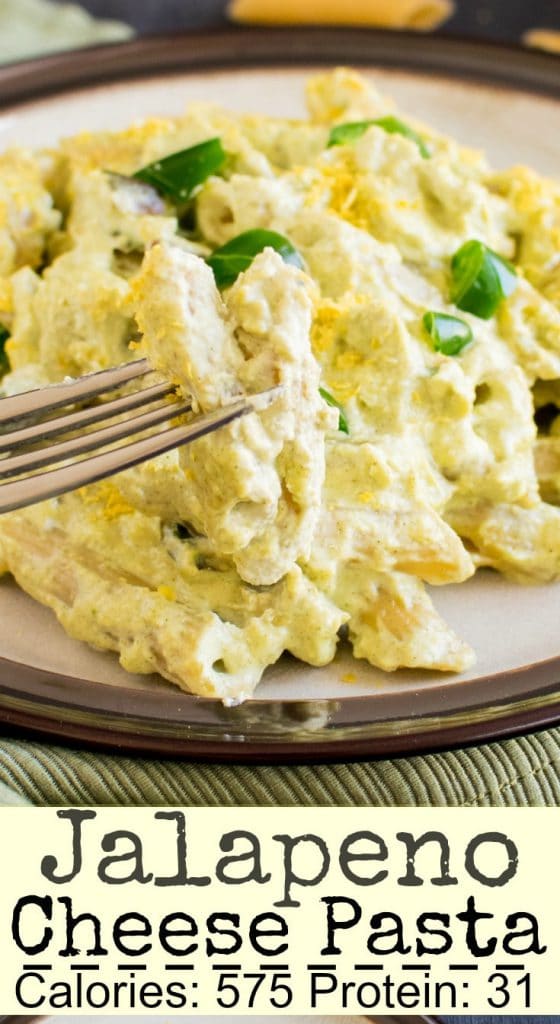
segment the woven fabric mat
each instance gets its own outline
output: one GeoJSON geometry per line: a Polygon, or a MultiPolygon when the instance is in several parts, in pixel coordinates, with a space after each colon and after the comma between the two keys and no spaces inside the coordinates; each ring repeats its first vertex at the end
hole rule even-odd
{"type": "Polygon", "coordinates": [[[418,756],[348,764],[273,766],[202,764],[79,751],[40,742],[11,739],[0,740],[0,804],[28,803],[49,806],[73,804],[140,806],[169,805],[198,806],[473,806],[550,806],[560,804],[560,728],[519,738],[462,750],[418,756]]]}

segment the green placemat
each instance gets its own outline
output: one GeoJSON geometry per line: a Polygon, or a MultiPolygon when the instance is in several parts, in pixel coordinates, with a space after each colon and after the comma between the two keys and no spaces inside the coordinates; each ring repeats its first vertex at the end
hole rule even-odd
{"type": "Polygon", "coordinates": [[[560,804],[560,728],[515,739],[457,751],[377,761],[327,765],[260,766],[205,764],[84,752],[40,742],[9,739],[0,741],[0,804],[27,801],[35,805],[87,804],[102,805],[151,806],[155,805],[284,806],[547,806],[560,804]]]}

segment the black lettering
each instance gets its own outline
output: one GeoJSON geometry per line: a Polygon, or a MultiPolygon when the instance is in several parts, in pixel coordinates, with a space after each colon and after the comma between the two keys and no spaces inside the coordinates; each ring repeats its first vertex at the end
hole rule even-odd
{"type": "Polygon", "coordinates": [[[263,956],[278,956],[285,952],[288,948],[288,942],[278,943],[272,948],[268,945],[264,946],[261,940],[264,936],[279,937],[286,937],[288,934],[288,926],[286,920],[279,915],[272,913],[264,913],[256,916],[251,922],[249,929],[249,939],[254,949],[263,956]],[[269,927],[272,925],[277,925],[277,927],[269,927]]]}
{"type": "Polygon", "coordinates": [[[334,992],[337,988],[338,983],[335,974],[325,972],[323,973],[313,972],[311,976],[311,1006],[314,1010],[319,1005],[319,1001],[322,996],[334,992]]]}
{"type": "Polygon", "coordinates": [[[459,880],[449,874],[450,849],[448,839],[442,832],[430,831],[423,834],[417,840],[411,833],[403,832],[397,833],[396,838],[406,845],[406,874],[397,879],[397,884],[405,886],[420,886],[424,884],[424,880],[417,875],[415,858],[419,849],[429,843],[439,843],[440,875],[430,878],[431,884],[438,886],[457,885],[459,880]]]}
{"type": "Polygon", "coordinates": [[[163,991],[159,984],[155,982],[146,982],[141,987],[139,993],[139,998],[141,1005],[150,1008],[157,1008],[161,1006],[163,991]]]}
{"type": "Polygon", "coordinates": [[[209,876],[189,877],[187,871],[187,857],[186,822],[184,813],[180,811],[173,811],[167,812],[161,811],[154,814],[155,819],[175,821],[176,829],[177,873],[173,876],[154,878],[154,886],[175,886],[184,885],[207,886],[212,882],[209,876]]]}
{"type": "Polygon", "coordinates": [[[82,866],[82,823],[87,820],[96,819],[96,811],[75,809],[57,810],[57,817],[62,820],[66,819],[70,821],[72,828],[72,867],[68,873],[56,876],[55,871],[58,866],[58,859],[53,855],[46,855],[41,862],[41,873],[50,881],[57,884],[65,883],[74,879],[81,870],[82,866]]]}
{"type": "Polygon", "coordinates": [[[232,852],[236,843],[240,840],[245,840],[250,846],[249,850],[234,856],[221,858],[216,867],[216,879],[226,884],[241,884],[248,881],[253,881],[259,884],[263,884],[271,880],[271,873],[263,874],[260,859],[260,845],[258,837],[251,832],[239,830],[224,834],[220,841],[220,849],[225,852],[232,852]],[[229,865],[241,864],[247,861],[250,865],[250,870],[241,875],[231,875],[225,872],[229,865]]]}
{"type": "Polygon", "coordinates": [[[406,982],[401,984],[400,984],[397,990],[397,999],[399,1008],[414,1008],[418,1007],[420,999],[420,991],[417,985],[413,982],[406,982]]]}
{"type": "Polygon", "coordinates": [[[516,874],[518,866],[518,851],[516,845],[509,837],[502,833],[488,832],[474,837],[468,844],[465,855],[465,867],[471,877],[482,884],[489,887],[497,887],[506,885],[516,874]],[[506,868],[497,876],[489,876],[478,869],[475,863],[475,855],[481,845],[490,843],[504,846],[507,859],[506,868]]]}
{"type": "Polygon", "coordinates": [[[187,1004],[188,1000],[188,996],[185,990],[185,985],[181,982],[172,982],[167,987],[167,997],[165,1001],[167,1006],[174,1009],[184,1008],[187,1004]]]}
{"type": "Polygon", "coordinates": [[[491,956],[497,947],[497,939],[493,936],[486,945],[479,944],[477,934],[477,926],[479,921],[484,920],[493,920],[494,915],[490,913],[479,912],[476,910],[475,897],[469,896],[467,902],[467,910],[456,915],[458,921],[463,921],[467,923],[466,938],[467,947],[474,956],[481,957],[491,956]]]}
{"type": "Polygon", "coordinates": [[[206,943],[206,951],[208,958],[216,954],[223,955],[232,954],[238,952],[242,945],[242,940],[238,931],[240,923],[240,918],[238,914],[220,913],[215,913],[210,915],[207,921],[208,932],[213,935],[223,936],[227,936],[231,938],[233,942],[221,946],[216,944],[212,939],[207,938],[206,943]],[[220,927],[218,923],[222,921],[232,924],[232,929],[220,927]]]}
{"type": "Polygon", "coordinates": [[[198,947],[198,943],[192,943],[186,946],[177,948],[177,946],[172,944],[170,940],[181,937],[194,938],[198,933],[198,929],[195,920],[189,915],[177,912],[166,916],[162,919],[159,929],[159,939],[163,949],[171,955],[176,956],[186,956],[192,954],[198,947]],[[185,927],[173,929],[172,924],[179,923],[185,927]]]}
{"type": "Polygon", "coordinates": [[[136,881],[143,885],[153,879],[153,873],[144,874],[143,867],[143,857],[142,842],[139,836],[129,831],[123,830],[109,833],[102,838],[102,848],[105,852],[114,854],[101,859],[98,868],[98,876],[102,882],[109,884],[122,884],[132,881],[136,881]],[[122,864],[131,861],[133,865],[130,872],[124,875],[113,875],[108,872],[109,867],[114,864],[122,864]],[[119,854],[114,853],[118,844],[124,840],[129,842],[131,848],[119,854]]]}
{"type": "Polygon", "coordinates": [[[102,982],[93,982],[87,986],[87,1006],[97,1009],[103,1008],[108,1005],[111,997],[109,987],[102,982]],[[99,996],[94,995],[99,991],[99,996]]]}
{"type": "Polygon", "coordinates": [[[436,913],[431,913],[427,912],[420,915],[417,921],[417,929],[420,934],[436,937],[441,939],[441,943],[433,945],[428,945],[421,939],[417,937],[416,944],[416,952],[418,956],[425,955],[437,955],[444,954],[452,948],[453,942],[452,938],[448,931],[450,924],[450,918],[448,914],[436,913]],[[428,925],[432,921],[442,925],[442,929],[434,928],[428,925]]]}
{"type": "Polygon", "coordinates": [[[507,916],[505,924],[510,931],[505,935],[503,942],[504,951],[513,955],[524,955],[529,953],[544,954],[547,950],[547,946],[539,943],[539,927],[537,918],[529,912],[516,912],[507,916]],[[517,939],[526,939],[530,940],[522,945],[517,945],[517,939]],[[520,930],[519,925],[524,922],[528,923],[526,928],[520,930]]]}
{"type": "Polygon", "coordinates": [[[53,902],[51,897],[41,897],[34,894],[19,898],[14,908],[11,929],[14,940],[19,949],[30,955],[41,953],[47,949],[53,936],[53,930],[49,927],[44,927],[42,937],[35,943],[25,942],[22,937],[22,913],[28,907],[37,907],[47,921],[52,921],[53,902]]]}
{"type": "Polygon", "coordinates": [[[45,979],[40,973],[32,972],[26,972],[17,979],[15,990],[16,998],[20,1006],[31,1009],[36,1009],[43,1005],[45,1001],[45,996],[39,994],[37,998],[33,1000],[31,996],[27,995],[24,996],[23,987],[25,982],[29,979],[35,979],[44,985],[45,979]]]}
{"type": "Polygon", "coordinates": [[[316,885],[325,878],[330,866],[330,856],[327,845],[321,837],[312,834],[300,835],[302,836],[275,835],[271,838],[283,844],[284,895],[282,900],[273,904],[278,907],[297,907],[301,904],[291,897],[291,892],[292,885],[297,884],[303,887],[316,885]],[[310,844],[321,853],[321,865],[315,874],[311,876],[305,876],[296,874],[293,863],[295,849],[302,844],[310,844]]]}
{"type": "Polygon", "coordinates": [[[327,908],[327,942],[325,946],[321,951],[321,955],[330,956],[341,953],[341,949],[336,944],[334,940],[337,931],[349,929],[355,926],[361,918],[362,914],[360,906],[357,901],[346,897],[322,897],[321,902],[325,904],[327,908]],[[350,915],[343,918],[337,918],[334,907],[347,907],[350,911],[350,915]]]}
{"type": "Polygon", "coordinates": [[[65,924],[66,940],[66,945],[58,951],[60,956],[66,957],[78,955],[82,950],[74,944],[74,938],[77,927],[86,923],[91,923],[93,932],[93,944],[83,951],[88,955],[108,955],[108,951],[101,945],[101,924],[96,915],[85,912],[74,917],[72,899],[68,897],[59,897],[56,901],[65,907],[66,920],[65,924]]]}
{"type": "Polygon", "coordinates": [[[137,936],[144,938],[151,937],[152,933],[152,927],[148,918],[138,913],[131,912],[120,916],[115,920],[113,928],[113,940],[117,949],[124,954],[130,956],[143,956],[151,950],[152,944],[148,942],[143,944],[139,947],[132,946],[123,940],[137,936]],[[140,925],[137,928],[127,927],[135,921],[140,925]]]}
{"type": "Polygon", "coordinates": [[[362,886],[374,885],[388,877],[388,870],[380,870],[372,876],[365,877],[357,874],[350,868],[350,863],[358,861],[386,861],[388,856],[387,846],[381,837],[369,831],[358,831],[347,836],[341,844],[339,862],[342,872],[353,884],[362,886]],[[375,850],[368,853],[352,852],[351,848],[355,843],[366,842],[374,844],[375,850]]]}
{"type": "Polygon", "coordinates": [[[389,912],[382,912],[371,917],[370,925],[373,930],[367,941],[368,951],[374,954],[384,954],[399,953],[405,955],[411,951],[411,946],[404,945],[403,922],[399,915],[389,912]],[[383,944],[385,939],[393,939],[388,945],[383,944]],[[383,927],[386,920],[392,927],[383,927]]]}
{"type": "MultiPolygon", "coordinates": [[[[49,991],[49,1008],[54,1008],[59,1009],[72,1007],[72,995],[70,985],[65,982],[54,982],[49,991]]],[[[80,1006],[81,1000],[81,984],[78,980],[78,996],[76,1001],[80,1006]]]]}

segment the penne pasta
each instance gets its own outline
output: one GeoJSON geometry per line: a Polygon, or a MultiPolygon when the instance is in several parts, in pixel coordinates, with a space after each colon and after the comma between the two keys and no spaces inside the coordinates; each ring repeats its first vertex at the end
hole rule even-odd
{"type": "Polygon", "coordinates": [[[228,9],[229,17],[235,21],[265,24],[340,24],[426,31],[432,30],[451,16],[454,6],[451,0],[350,0],[342,6],[337,0],[308,0],[304,4],[291,0],[232,0],[228,9]]]}

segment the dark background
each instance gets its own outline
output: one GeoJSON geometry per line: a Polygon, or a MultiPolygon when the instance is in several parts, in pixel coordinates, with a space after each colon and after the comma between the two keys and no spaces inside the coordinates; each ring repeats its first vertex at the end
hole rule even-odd
{"type": "MultiPolygon", "coordinates": [[[[560,29],[560,0],[479,0],[456,0],[457,13],[440,28],[439,32],[501,39],[513,41],[519,39],[524,31],[533,27],[560,29]]],[[[115,17],[128,22],[141,32],[160,32],[176,28],[206,28],[226,25],[223,13],[226,6],[225,0],[80,0],[83,6],[96,16],[115,17]]]]}

